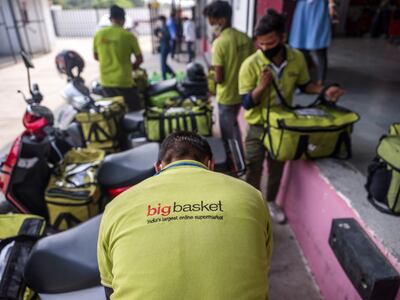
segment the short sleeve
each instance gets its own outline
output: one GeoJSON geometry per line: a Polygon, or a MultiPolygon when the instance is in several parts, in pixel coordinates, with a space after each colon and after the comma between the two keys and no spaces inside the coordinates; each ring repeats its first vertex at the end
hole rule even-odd
{"type": "Polygon", "coordinates": [[[96,34],[93,40],[93,53],[98,53],[97,42],[98,38],[98,34],[96,34]]]}
{"type": "Polygon", "coordinates": [[[240,95],[244,95],[250,92],[257,86],[258,80],[257,72],[255,71],[254,67],[251,66],[249,59],[246,59],[242,64],[240,68],[239,75],[239,93],[240,95]]]}
{"type": "Polygon", "coordinates": [[[218,39],[214,41],[212,48],[212,65],[215,66],[224,66],[223,51],[222,46],[220,42],[218,42],[218,39]]]}
{"type": "Polygon", "coordinates": [[[108,246],[108,242],[107,233],[105,230],[104,222],[105,218],[103,217],[100,227],[98,243],[97,248],[97,255],[100,274],[101,280],[101,284],[106,287],[112,287],[112,282],[113,278],[112,273],[112,261],[110,257],[110,251],[108,246]]]}
{"type": "Polygon", "coordinates": [[[142,55],[142,53],[137,39],[132,33],[131,35],[131,42],[132,52],[135,56],[142,55]]]}
{"type": "Polygon", "coordinates": [[[310,77],[307,64],[304,55],[301,53],[299,53],[299,76],[296,82],[297,87],[298,86],[301,86],[306,84],[310,82],[310,77]]]}

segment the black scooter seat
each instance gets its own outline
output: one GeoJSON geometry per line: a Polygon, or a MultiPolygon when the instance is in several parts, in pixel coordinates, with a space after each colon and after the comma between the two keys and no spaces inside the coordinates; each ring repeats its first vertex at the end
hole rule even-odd
{"type": "Polygon", "coordinates": [[[229,166],[228,157],[225,148],[223,140],[219,138],[210,137],[206,137],[206,139],[210,145],[213,154],[213,158],[215,163],[215,171],[224,173],[229,171],[229,166]]]}
{"type": "Polygon", "coordinates": [[[155,174],[154,163],[157,161],[159,149],[159,143],[148,143],[120,153],[108,155],[100,167],[98,173],[98,182],[106,188],[114,188],[132,186],[155,174]]]}
{"type": "Polygon", "coordinates": [[[24,276],[28,286],[38,293],[52,294],[57,293],[62,293],[86,289],[100,285],[100,277],[98,269],[97,254],[97,245],[99,226],[101,220],[101,216],[97,216],[89,220],[72,229],[46,237],[38,241],[32,250],[24,270],[24,276]]]}
{"type": "Polygon", "coordinates": [[[177,90],[177,80],[175,79],[170,79],[168,80],[164,80],[151,85],[149,87],[147,91],[147,93],[149,97],[161,94],[165,92],[173,90],[177,90]]]}
{"type": "Polygon", "coordinates": [[[136,132],[140,131],[143,125],[144,121],[144,110],[139,110],[141,111],[136,111],[127,113],[124,117],[122,121],[122,126],[125,131],[130,132],[136,132]]]}

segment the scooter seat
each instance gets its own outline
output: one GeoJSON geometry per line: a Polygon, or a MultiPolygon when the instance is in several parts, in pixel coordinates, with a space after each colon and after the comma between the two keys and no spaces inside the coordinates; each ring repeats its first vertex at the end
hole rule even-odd
{"type": "Polygon", "coordinates": [[[98,173],[98,182],[106,188],[114,188],[130,186],[134,185],[155,174],[154,163],[157,161],[159,149],[159,143],[148,143],[120,153],[108,155],[100,167],[98,173]]]}
{"type": "Polygon", "coordinates": [[[170,79],[168,80],[164,80],[151,85],[149,87],[147,91],[147,93],[149,97],[161,94],[168,91],[175,90],[177,89],[177,80],[175,79],[170,79]]]}
{"type": "Polygon", "coordinates": [[[30,255],[24,271],[24,277],[29,287],[39,293],[49,294],[70,292],[80,290],[91,288],[100,285],[100,275],[98,270],[97,253],[97,244],[99,228],[101,216],[96,216],[90,220],[64,232],[52,235],[39,240],[33,248],[30,255]]]}
{"type": "Polygon", "coordinates": [[[228,157],[225,148],[223,140],[219,138],[211,137],[206,137],[205,139],[207,140],[210,145],[213,154],[213,158],[215,163],[215,171],[220,172],[225,172],[229,171],[229,166],[228,157]]]}
{"type": "Polygon", "coordinates": [[[128,113],[125,115],[122,121],[122,126],[125,131],[130,132],[136,132],[140,131],[143,125],[144,121],[144,110],[139,110],[141,111],[136,111],[128,113]]]}

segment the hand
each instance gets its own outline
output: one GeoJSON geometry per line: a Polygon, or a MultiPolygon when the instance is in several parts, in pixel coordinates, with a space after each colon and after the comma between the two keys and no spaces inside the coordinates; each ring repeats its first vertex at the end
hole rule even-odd
{"type": "Polygon", "coordinates": [[[344,95],[345,91],[339,87],[337,86],[332,86],[326,90],[324,95],[327,101],[332,102],[337,102],[340,97],[344,95]]]}
{"type": "Polygon", "coordinates": [[[332,5],[330,2],[329,7],[329,14],[331,18],[331,22],[334,24],[339,23],[339,18],[338,14],[336,10],[336,7],[334,3],[332,5]]]}
{"type": "Polygon", "coordinates": [[[273,77],[270,69],[268,68],[264,68],[261,72],[261,78],[259,86],[263,89],[266,89],[271,83],[273,79],[273,77]]]}

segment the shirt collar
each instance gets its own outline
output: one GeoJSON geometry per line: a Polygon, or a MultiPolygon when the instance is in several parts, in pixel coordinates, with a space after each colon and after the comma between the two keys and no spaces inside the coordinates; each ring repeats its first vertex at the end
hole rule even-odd
{"type": "Polygon", "coordinates": [[[204,169],[208,170],[208,167],[204,165],[204,164],[197,161],[191,160],[179,160],[174,162],[173,162],[162,168],[162,170],[157,174],[163,173],[171,169],[182,168],[186,168],[191,167],[191,168],[195,167],[204,169]]]}
{"type": "Polygon", "coordinates": [[[271,65],[273,71],[274,71],[278,78],[280,78],[284,69],[287,65],[289,61],[293,59],[293,53],[289,50],[287,45],[285,45],[284,54],[285,59],[284,60],[280,66],[276,66],[273,62],[266,57],[261,49],[257,50],[257,54],[262,65],[271,65]]]}

